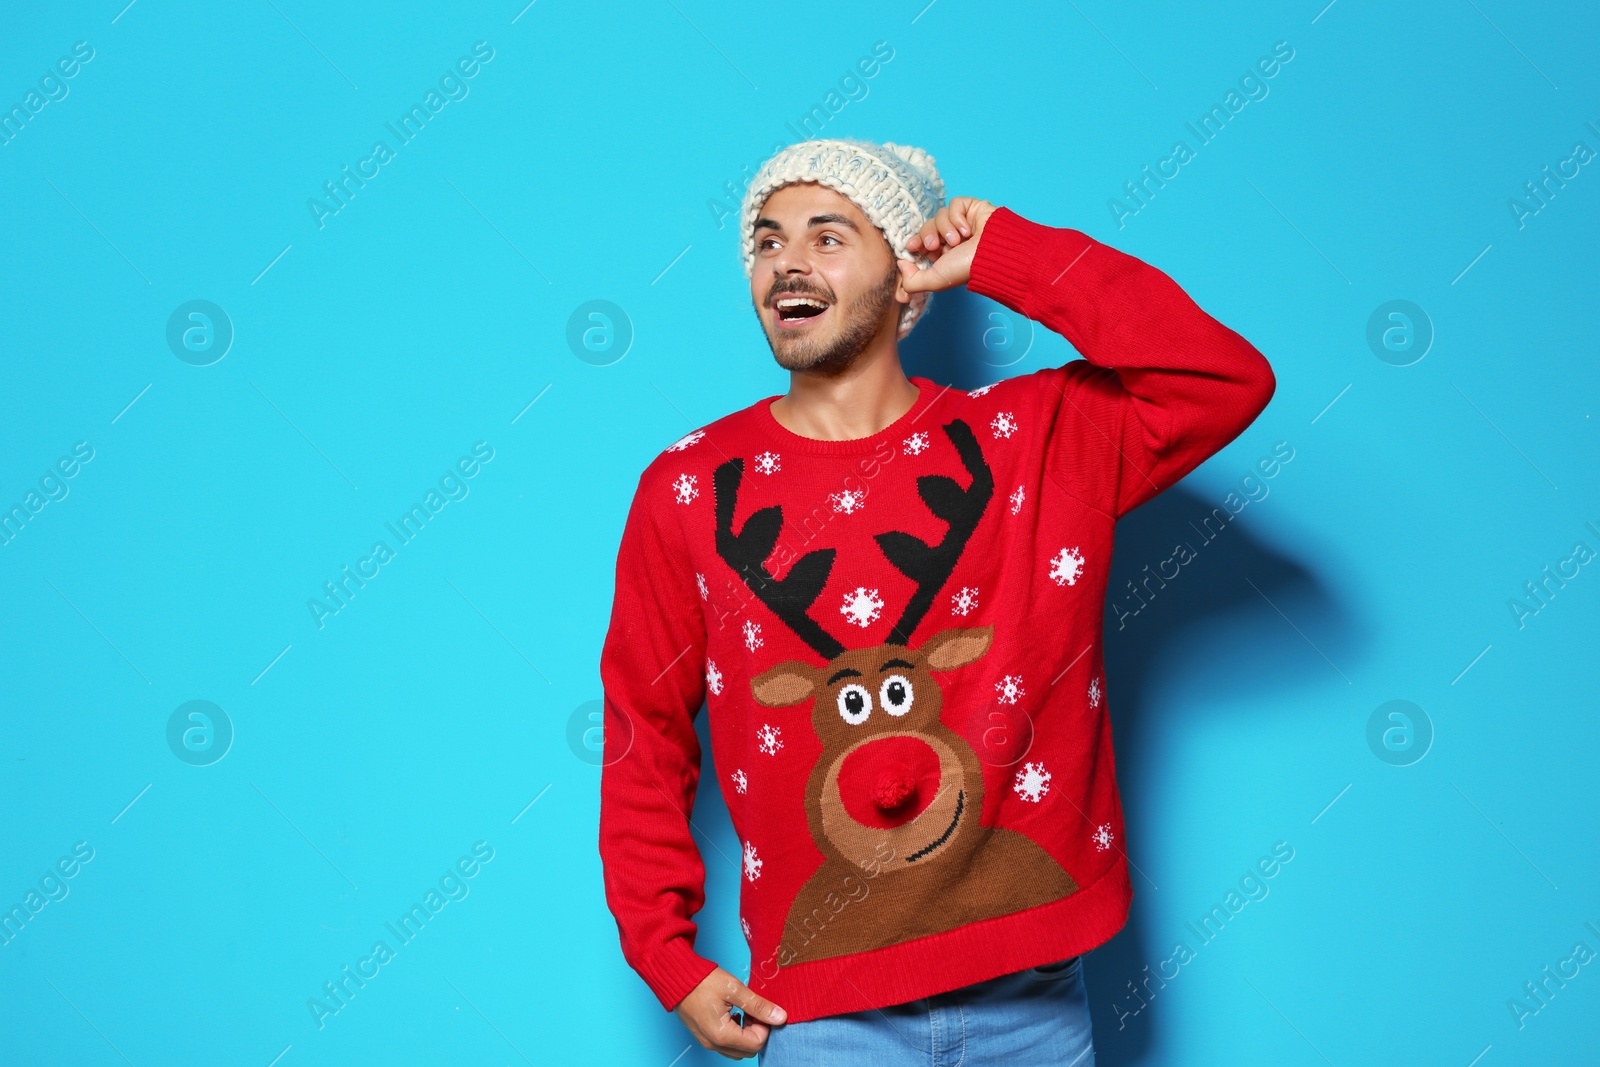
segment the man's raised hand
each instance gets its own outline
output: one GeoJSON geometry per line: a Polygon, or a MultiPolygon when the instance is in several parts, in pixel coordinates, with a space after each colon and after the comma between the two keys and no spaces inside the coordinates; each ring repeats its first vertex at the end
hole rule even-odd
{"type": "Polygon", "coordinates": [[[718,966],[675,1007],[674,1011],[693,1035],[703,1046],[731,1059],[747,1059],[755,1056],[765,1044],[771,1025],[782,1024],[787,1016],[782,1009],[754,993],[730,972],[718,966]],[[743,1028],[732,1016],[732,1007],[738,1007],[746,1016],[743,1028]]]}
{"type": "Polygon", "coordinates": [[[906,243],[909,252],[926,256],[932,260],[932,266],[924,271],[908,260],[897,260],[904,289],[909,293],[938,291],[966,284],[984,225],[997,206],[978,198],[961,196],[953,198],[906,243]]]}

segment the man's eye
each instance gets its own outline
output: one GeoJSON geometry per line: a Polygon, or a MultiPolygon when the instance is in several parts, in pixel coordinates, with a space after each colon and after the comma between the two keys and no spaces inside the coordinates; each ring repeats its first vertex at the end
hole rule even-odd
{"type": "Polygon", "coordinates": [[[824,234],[821,239],[825,241],[833,241],[836,243],[842,243],[834,234],[824,234]]]}

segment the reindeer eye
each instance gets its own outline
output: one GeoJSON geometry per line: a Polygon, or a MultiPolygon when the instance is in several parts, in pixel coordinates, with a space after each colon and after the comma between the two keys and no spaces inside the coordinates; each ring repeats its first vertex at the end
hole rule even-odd
{"type": "Polygon", "coordinates": [[[905,676],[897,674],[885,679],[880,689],[880,696],[883,708],[891,715],[902,715],[910,711],[913,701],[913,690],[911,682],[905,676]]]}
{"type": "Polygon", "coordinates": [[[865,722],[868,717],[871,707],[870,693],[860,684],[850,684],[841,689],[837,697],[840,714],[849,725],[859,725],[865,722]]]}

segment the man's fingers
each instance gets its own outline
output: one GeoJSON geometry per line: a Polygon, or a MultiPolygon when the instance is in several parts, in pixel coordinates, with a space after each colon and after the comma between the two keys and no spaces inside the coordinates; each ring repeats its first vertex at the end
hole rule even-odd
{"type": "Polygon", "coordinates": [[[919,232],[907,240],[908,250],[929,255],[958,245],[972,237],[984,218],[995,209],[993,204],[975,197],[960,196],[952,198],[919,228],[919,232]]]}
{"type": "Polygon", "coordinates": [[[765,1044],[770,1028],[752,1018],[747,1019],[743,1027],[729,1014],[725,1014],[717,1020],[717,1026],[707,1035],[712,1043],[709,1047],[723,1055],[739,1059],[748,1058],[759,1052],[765,1044]]]}
{"type": "Polygon", "coordinates": [[[909,294],[924,291],[930,288],[928,281],[923,275],[929,274],[932,270],[921,270],[910,260],[901,259],[896,261],[901,274],[901,284],[909,294]]]}
{"type": "Polygon", "coordinates": [[[920,269],[908,260],[899,260],[902,284],[908,293],[935,292],[952,287],[953,283],[949,273],[941,268],[941,260],[936,260],[926,269],[920,269]]]}
{"type": "Polygon", "coordinates": [[[691,1031],[702,1046],[729,1058],[745,1059],[755,1055],[763,1048],[771,1028],[753,1019],[747,1019],[743,1027],[730,1013],[725,1011],[719,1017],[708,1021],[709,1025],[693,1027],[691,1031]]]}
{"type": "Polygon", "coordinates": [[[786,1018],[782,1009],[754,993],[732,974],[718,966],[673,1009],[702,1046],[730,1059],[751,1059],[761,1050],[770,1031],[769,1024],[782,1024],[786,1018]],[[734,1015],[734,1008],[743,1012],[742,1018],[734,1015]]]}
{"type": "Polygon", "coordinates": [[[956,226],[961,236],[970,236],[971,230],[968,218],[968,209],[971,199],[966,197],[956,197],[950,204],[952,221],[956,226]]]}
{"type": "Polygon", "coordinates": [[[764,1044],[771,1029],[767,1024],[758,1021],[751,1017],[747,1017],[742,1028],[736,1020],[728,1022],[729,1042],[730,1046],[749,1051],[759,1051],[764,1044]]]}
{"type": "Polygon", "coordinates": [[[745,1015],[769,1024],[783,1024],[786,1020],[786,1014],[782,1008],[741,985],[734,996],[729,998],[731,1004],[741,1009],[745,1015]]]}

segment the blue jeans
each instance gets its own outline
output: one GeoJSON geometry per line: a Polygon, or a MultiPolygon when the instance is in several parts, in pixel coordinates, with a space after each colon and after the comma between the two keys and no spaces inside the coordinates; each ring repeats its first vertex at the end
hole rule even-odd
{"type": "Polygon", "coordinates": [[[774,1027],[759,1058],[760,1067],[989,1067],[1004,1064],[1008,1067],[1094,1067],[1090,1012],[1082,972],[1081,955],[891,1007],[848,1013],[774,1027]]]}

